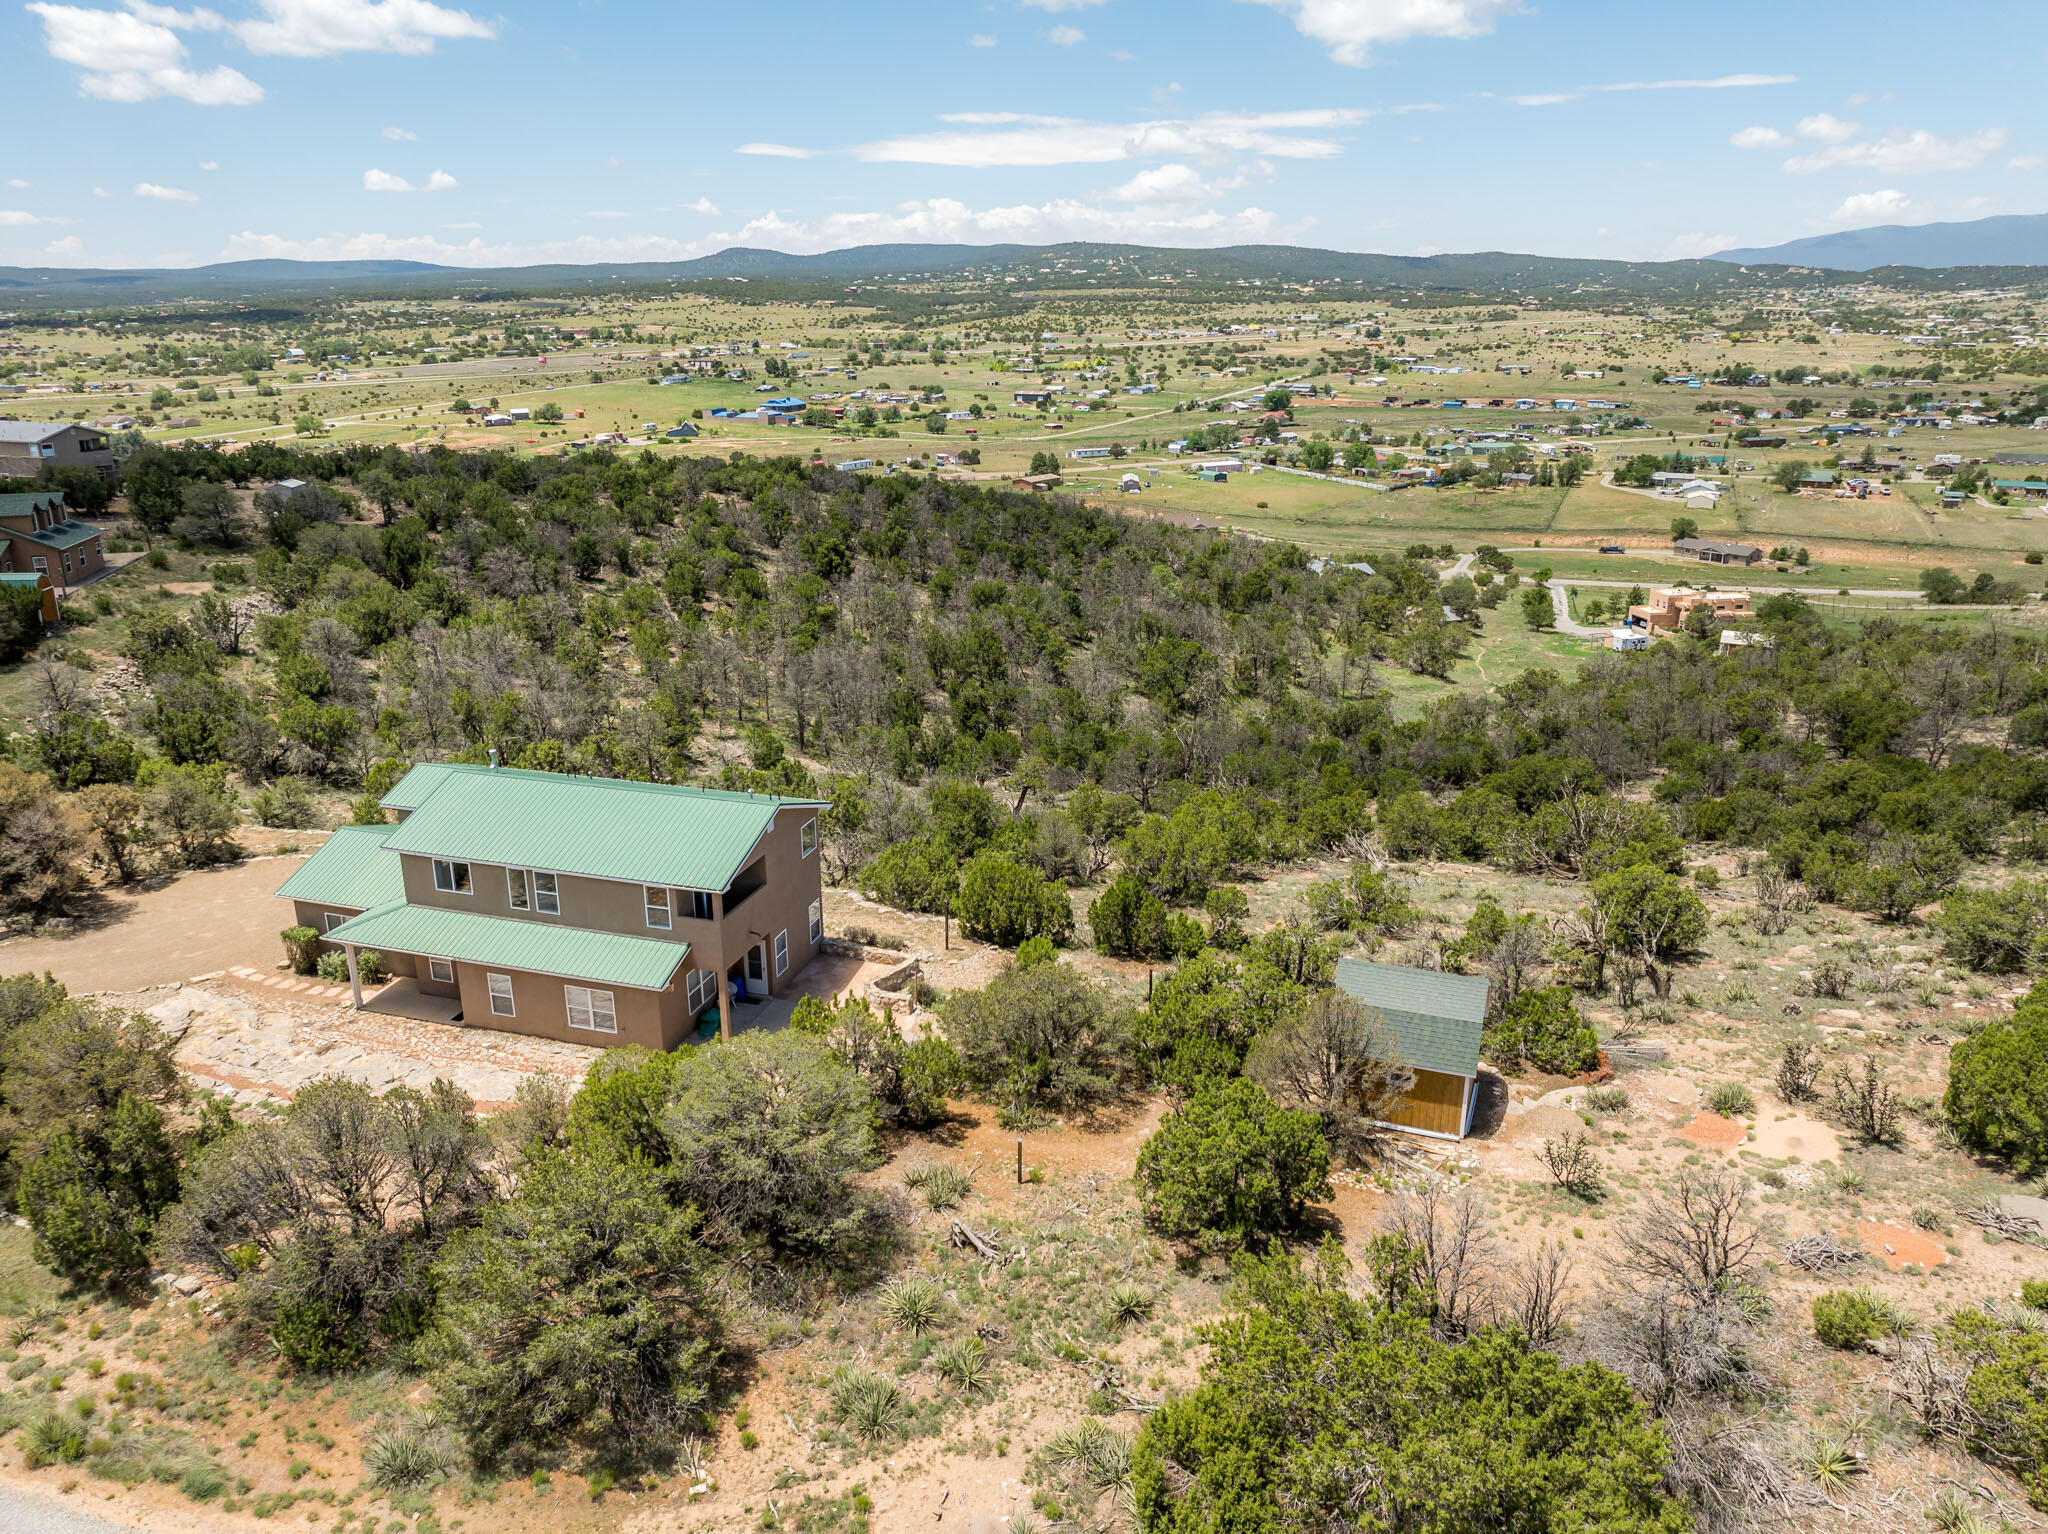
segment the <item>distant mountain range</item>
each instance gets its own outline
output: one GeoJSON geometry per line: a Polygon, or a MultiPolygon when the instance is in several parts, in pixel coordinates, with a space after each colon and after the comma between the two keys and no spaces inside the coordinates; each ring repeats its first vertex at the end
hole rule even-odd
{"type": "Polygon", "coordinates": [[[96,308],[187,301],[236,305],[357,295],[566,294],[596,288],[746,282],[760,298],[804,289],[819,297],[857,283],[992,278],[997,295],[1170,280],[1187,286],[1342,281],[1377,297],[1430,294],[1575,302],[1625,295],[1677,300],[1828,280],[1824,272],[1883,270],[1883,279],[1903,286],[2044,280],[2048,266],[2048,215],[1846,232],[1761,250],[1728,251],[1705,261],[1627,262],[1488,252],[1413,257],[1254,244],[1205,250],[1085,243],[1043,246],[930,244],[871,245],[807,255],[737,247],[692,260],[476,269],[400,260],[335,261],[247,260],[183,269],[107,269],[0,267],[0,309],[96,308]]]}
{"type": "Polygon", "coordinates": [[[1718,251],[1713,260],[1750,264],[1805,265],[1834,270],[1860,271],[1899,266],[1921,267],[2048,266],[2048,214],[1995,216],[1973,221],[1872,227],[1804,238],[1769,247],[1718,251]]]}

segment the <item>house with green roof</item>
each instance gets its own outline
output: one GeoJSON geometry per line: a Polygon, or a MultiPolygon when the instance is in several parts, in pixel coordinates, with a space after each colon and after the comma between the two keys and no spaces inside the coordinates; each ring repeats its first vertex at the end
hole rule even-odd
{"type": "Polygon", "coordinates": [[[358,954],[374,949],[386,971],[453,1005],[456,1022],[572,1041],[667,1050],[711,1028],[729,1037],[736,1005],[782,997],[818,951],[823,937],[819,801],[465,764],[416,765],[381,801],[390,823],[340,829],[276,891],[293,902],[296,920],[348,955],[354,1004],[364,1005],[358,954]]]}
{"type": "Polygon", "coordinates": [[[65,589],[90,579],[105,567],[103,532],[99,527],[79,520],[70,513],[60,490],[0,494],[0,573],[46,573],[54,584],[65,589]]]}
{"type": "Polygon", "coordinates": [[[1384,1125],[1439,1138],[1460,1139],[1470,1132],[1477,1096],[1478,1061],[1490,983],[1484,978],[1342,958],[1337,963],[1335,986],[1381,1016],[1402,1064],[1414,1074],[1414,1084],[1384,1125]]]}

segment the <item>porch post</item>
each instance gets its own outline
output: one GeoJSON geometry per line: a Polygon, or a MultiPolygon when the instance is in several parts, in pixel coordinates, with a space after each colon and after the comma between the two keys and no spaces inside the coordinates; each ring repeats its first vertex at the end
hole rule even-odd
{"type": "Polygon", "coordinates": [[[343,944],[351,987],[353,1009],[360,1010],[363,1006],[363,998],[355,944],[343,944]]]}
{"type": "Polygon", "coordinates": [[[731,1040],[731,1009],[730,978],[722,968],[717,973],[718,984],[719,1026],[721,1040],[731,1040]]]}

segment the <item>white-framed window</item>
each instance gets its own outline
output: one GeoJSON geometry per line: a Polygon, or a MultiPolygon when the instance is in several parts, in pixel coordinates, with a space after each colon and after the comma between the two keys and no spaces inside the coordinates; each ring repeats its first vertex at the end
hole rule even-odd
{"type": "Polygon", "coordinates": [[[815,900],[809,905],[808,916],[810,942],[815,945],[821,940],[823,933],[822,910],[822,900],[815,900]]]}
{"type": "Polygon", "coordinates": [[[346,913],[330,912],[323,913],[323,931],[330,932],[351,919],[346,913]]]}
{"type": "Polygon", "coordinates": [[[691,918],[698,920],[711,920],[714,916],[714,895],[708,891],[695,890],[689,892],[691,918]]]}
{"type": "Polygon", "coordinates": [[[556,874],[508,867],[507,874],[509,906],[516,911],[536,911],[542,914],[559,915],[561,908],[556,874]]]}
{"type": "Polygon", "coordinates": [[[454,973],[452,961],[445,958],[430,957],[428,961],[430,981],[442,983],[454,983],[454,973]]]}
{"type": "Polygon", "coordinates": [[[686,973],[686,999],[691,1017],[697,1017],[716,1002],[717,976],[714,971],[706,969],[692,969],[686,973]]]}
{"type": "Polygon", "coordinates": [[[818,843],[818,826],[816,817],[812,817],[804,822],[800,830],[800,852],[802,856],[808,857],[816,851],[818,843]]]}
{"type": "Polygon", "coordinates": [[[669,891],[663,887],[643,886],[643,893],[646,925],[651,929],[668,930],[672,928],[672,916],[669,891]]]}
{"type": "Polygon", "coordinates": [[[616,1034],[617,1026],[613,992],[565,985],[568,1021],[570,1028],[616,1034]]]}
{"type": "Polygon", "coordinates": [[[775,973],[779,976],[786,972],[788,965],[788,937],[786,929],[777,933],[774,939],[775,973]]]}
{"type": "Polygon", "coordinates": [[[436,858],[432,860],[435,888],[439,891],[468,895],[472,893],[471,870],[467,862],[436,858]]]}
{"type": "Polygon", "coordinates": [[[506,872],[508,888],[508,900],[511,910],[526,911],[531,908],[531,891],[527,871],[522,869],[508,868],[506,872]]]}
{"type": "Polygon", "coordinates": [[[487,973],[487,980],[491,1010],[494,1015],[509,1017],[516,1016],[511,976],[505,974],[487,973]]]}
{"type": "Polygon", "coordinates": [[[31,556],[31,563],[33,571],[45,574],[49,573],[49,563],[46,556],[31,556]]]}
{"type": "Polygon", "coordinates": [[[557,875],[546,872],[534,872],[532,876],[534,889],[535,908],[540,914],[560,915],[561,909],[557,875]]]}

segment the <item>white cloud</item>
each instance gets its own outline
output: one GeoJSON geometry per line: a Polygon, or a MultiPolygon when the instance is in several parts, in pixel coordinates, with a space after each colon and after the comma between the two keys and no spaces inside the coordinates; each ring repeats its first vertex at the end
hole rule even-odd
{"type": "Polygon", "coordinates": [[[452,190],[459,184],[453,176],[443,170],[435,169],[424,184],[415,185],[392,173],[372,168],[363,173],[362,182],[364,190],[374,192],[434,192],[452,190]]]}
{"type": "Polygon", "coordinates": [[[1557,93],[1539,93],[1513,96],[1509,99],[1515,104],[1527,107],[1539,107],[1563,103],[1581,99],[1580,94],[1576,92],[1559,92],[1557,93]]]}
{"type": "Polygon", "coordinates": [[[995,48],[998,44],[998,40],[993,34],[979,33],[970,37],[968,46],[975,48],[995,48]]]}
{"type": "Polygon", "coordinates": [[[685,210],[708,216],[716,216],[720,210],[708,197],[701,196],[693,202],[682,205],[685,210]]]}
{"type": "Polygon", "coordinates": [[[2004,128],[1992,128],[1950,139],[1921,130],[1894,130],[1877,139],[1837,143],[1782,162],[1784,171],[1795,174],[1811,174],[1840,167],[1856,167],[1888,174],[1918,174],[1952,172],[1973,168],[2005,145],[2008,135],[2004,128]]]}
{"type": "Polygon", "coordinates": [[[43,23],[45,47],[52,57],[81,69],[80,92],[87,97],[130,104],[160,97],[174,97],[202,105],[251,105],[263,99],[262,87],[227,65],[199,73],[187,67],[187,51],[173,26],[213,31],[221,18],[206,10],[183,13],[141,3],[126,12],[38,2],[25,7],[43,23]]]}
{"type": "Polygon", "coordinates": [[[0,228],[34,227],[46,222],[42,217],[23,210],[0,210],[0,228]]]}
{"type": "Polygon", "coordinates": [[[1183,204],[1212,200],[1222,188],[1213,185],[1191,166],[1178,162],[1169,162],[1140,172],[1122,185],[1104,194],[1106,201],[1140,204],[1183,204]]]}
{"type": "Polygon", "coordinates": [[[45,247],[45,254],[56,256],[71,256],[83,252],[83,241],[76,235],[60,237],[45,247]]]}
{"type": "Polygon", "coordinates": [[[30,187],[31,183],[25,179],[17,178],[11,178],[7,183],[9,187],[16,189],[26,189],[30,187]]]}
{"type": "Polygon", "coordinates": [[[1065,47],[1076,46],[1086,40],[1086,34],[1080,29],[1067,24],[1053,27],[1047,34],[1048,40],[1056,46],[1065,47]]]}
{"type": "Polygon", "coordinates": [[[114,195],[103,187],[95,186],[92,190],[92,195],[97,198],[110,198],[114,195]]]}
{"type": "Polygon", "coordinates": [[[1498,19],[1524,12],[1523,0],[1254,0],[1289,15],[1299,32],[1325,45],[1335,63],[1361,67],[1370,64],[1372,48],[1420,37],[1467,39],[1490,33],[1498,19]]]}
{"type": "Polygon", "coordinates": [[[218,162],[210,160],[199,162],[198,168],[205,172],[216,172],[219,168],[218,162]]]}
{"type": "Polygon", "coordinates": [[[738,147],[736,152],[745,155],[800,159],[810,159],[816,154],[814,150],[768,142],[751,142],[738,147]]]}
{"type": "Polygon", "coordinates": [[[135,195],[142,198],[165,201],[195,203],[200,200],[199,196],[191,191],[147,182],[137,182],[132,189],[135,195]]]}
{"type": "Polygon", "coordinates": [[[1712,90],[1777,85],[1795,83],[1796,76],[1741,73],[1715,77],[1613,82],[1582,85],[1567,91],[1515,95],[1510,98],[1515,104],[1531,107],[1548,106],[1580,99],[1585,94],[1680,90],[1712,90]]]}
{"type": "Polygon", "coordinates": [[[1727,234],[1689,233],[1675,237],[1664,248],[1658,259],[1669,260],[1703,259],[1736,243],[1735,237],[1727,234]]]}
{"type": "Polygon", "coordinates": [[[1115,124],[1017,114],[957,114],[941,120],[972,126],[995,126],[999,131],[945,131],[901,136],[860,145],[853,151],[859,159],[873,163],[912,163],[968,168],[1045,166],[1084,163],[1100,164],[1140,158],[1214,158],[1234,154],[1258,154],[1293,159],[1329,158],[1342,152],[1342,142],[1325,136],[1305,136],[1299,131],[1346,127],[1366,120],[1367,112],[1346,108],[1263,113],[1214,112],[1191,118],[1115,124]]]}
{"type": "Polygon", "coordinates": [[[2007,164],[2010,169],[2024,171],[2037,169],[2048,163],[2048,159],[2038,155],[2018,155],[2008,160],[2007,164]]]}
{"type": "Polygon", "coordinates": [[[1800,137],[1827,144],[1843,143],[1855,137],[1862,125],[1858,122],[1841,120],[1823,112],[1800,119],[1795,130],[1800,137]]]}
{"type": "Polygon", "coordinates": [[[256,0],[264,16],[233,24],[232,33],[255,54],[319,57],[348,52],[381,52],[414,55],[430,53],[439,41],[496,38],[496,27],[464,12],[418,0],[256,0]]]}
{"type": "Polygon", "coordinates": [[[1886,189],[1850,196],[1818,222],[1829,225],[1846,226],[1864,225],[1876,222],[1894,223],[1927,221],[1919,208],[1904,192],[1897,189],[1886,189]]]}
{"type": "Polygon", "coordinates": [[[408,142],[417,141],[418,133],[393,125],[385,125],[381,130],[381,136],[387,140],[398,142],[408,142]]]}
{"type": "Polygon", "coordinates": [[[1789,146],[1793,140],[1777,129],[1767,126],[1752,126],[1740,130],[1730,136],[1729,143],[1735,147],[1746,149],[1781,148],[1789,146]]]}

